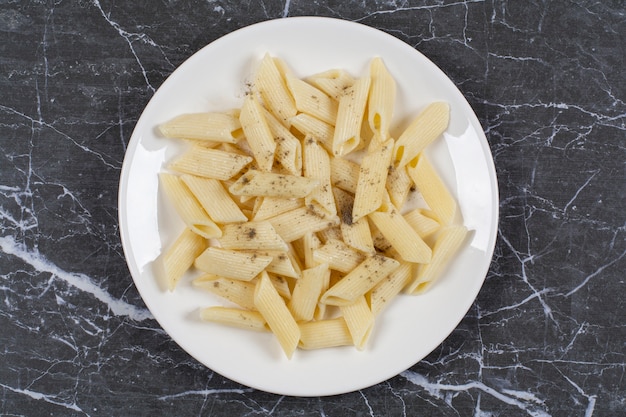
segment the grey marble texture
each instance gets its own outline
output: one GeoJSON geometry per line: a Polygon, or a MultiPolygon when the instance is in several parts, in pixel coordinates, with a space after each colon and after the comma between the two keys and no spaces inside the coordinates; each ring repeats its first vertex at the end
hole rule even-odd
{"type": "Polygon", "coordinates": [[[54,0],[24,1],[1,0],[0,5],[0,416],[152,416],[156,415],[251,416],[626,416],[626,169],[626,7],[623,1],[478,1],[165,1],[54,0]],[[423,361],[384,383],[354,393],[322,398],[284,397],[249,389],[206,369],[177,346],[152,318],[139,296],[125,263],[118,231],[117,192],[122,160],[135,123],[156,89],[179,64],[206,44],[231,31],[259,21],[297,15],[321,15],[357,21],[392,34],[428,56],[454,81],[475,110],[489,140],[499,177],[501,218],[495,256],[481,293],[457,329],[423,361]]]}

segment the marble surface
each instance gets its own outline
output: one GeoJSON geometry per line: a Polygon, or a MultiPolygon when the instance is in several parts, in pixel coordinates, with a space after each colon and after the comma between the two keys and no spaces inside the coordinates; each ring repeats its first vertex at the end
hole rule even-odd
{"type": "Polygon", "coordinates": [[[159,1],[116,2],[100,0],[18,2],[2,0],[0,12],[0,416],[108,416],[112,415],[317,416],[617,416],[626,414],[626,304],[624,300],[626,263],[626,76],[626,8],[623,1],[313,1],[159,1]],[[495,255],[481,293],[457,329],[424,360],[384,383],[352,393],[322,398],[283,397],[246,388],[205,368],[176,345],[152,318],[139,296],[125,263],[118,230],[117,193],[122,160],[135,123],[156,89],[179,64],[206,44],[231,31],[259,21],[301,15],[323,15],[360,22],[392,34],[428,56],[453,80],[474,108],[487,134],[499,176],[501,221],[495,255]]]}

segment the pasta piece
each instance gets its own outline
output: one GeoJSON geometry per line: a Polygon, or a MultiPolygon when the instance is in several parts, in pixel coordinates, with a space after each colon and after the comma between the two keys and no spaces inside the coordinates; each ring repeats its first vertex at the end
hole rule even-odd
{"type": "Polygon", "coordinates": [[[457,253],[469,232],[465,226],[448,226],[441,230],[433,247],[433,254],[431,262],[420,266],[415,277],[405,290],[408,294],[418,294],[423,293],[431,287],[442,274],[449,264],[450,259],[457,253]]]}
{"type": "Polygon", "coordinates": [[[374,325],[374,316],[369,307],[365,297],[361,295],[354,300],[351,304],[341,306],[340,309],[349,330],[353,343],[358,350],[363,350],[368,340],[374,325]]]}
{"type": "Polygon", "coordinates": [[[328,241],[323,245],[313,251],[313,260],[317,263],[327,263],[331,269],[336,270],[340,272],[347,273],[356,268],[360,263],[364,261],[365,256],[349,246],[342,241],[333,239],[328,241]]]}
{"type": "Polygon", "coordinates": [[[288,88],[295,100],[295,104],[298,111],[304,113],[309,114],[331,125],[335,124],[337,112],[337,102],[333,100],[325,93],[317,88],[302,80],[293,76],[290,76],[286,78],[288,88]]]}
{"type": "Polygon", "coordinates": [[[383,201],[383,194],[385,191],[385,186],[393,148],[393,139],[390,139],[374,152],[370,152],[364,157],[360,167],[352,215],[352,221],[356,222],[361,218],[378,209],[383,201]]]}
{"type": "Polygon", "coordinates": [[[277,274],[286,277],[297,279],[301,277],[301,267],[292,247],[290,250],[286,251],[258,250],[254,252],[259,255],[268,256],[272,256],[272,261],[266,268],[266,272],[277,274]]]}
{"type": "Polygon", "coordinates": [[[368,119],[369,125],[375,136],[380,142],[384,142],[389,139],[389,131],[391,123],[396,95],[396,84],[394,79],[389,72],[380,58],[376,57],[370,62],[370,70],[371,84],[368,102],[368,119]]]}
{"type": "Polygon", "coordinates": [[[325,283],[330,278],[330,272],[327,264],[321,264],[319,265],[302,271],[302,277],[296,281],[291,299],[288,306],[293,316],[296,321],[309,321],[313,319],[316,307],[325,283]]]}
{"type": "Polygon", "coordinates": [[[251,310],[255,310],[254,301],[254,294],[255,284],[251,282],[225,278],[218,275],[210,274],[205,274],[195,279],[192,282],[195,287],[201,288],[221,297],[243,308],[251,310]]]}
{"type": "Polygon", "coordinates": [[[256,311],[245,310],[236,308],[232,308],[216,306],[201,309],[200,316],[203,321],[209,321],[227,325],[232,327],[236,327],[248,330],[263,331],[267,331],[266,322],[262,315],[256,311]]]}
{"type": "Polygon", "coordinates": [[[426,238],[430,236],[438,230],[440,226],[437,221],[429,217],[424,214],[424,209],[418,208],[407,213],[403,216],[407,222],[418,234],[422,239],[426,238]]]}
{"type": "Polygon", "coordinates": [[[254,83],[254,87],[260,94],[264,102],[273,114],[280,120],[285,122],[291,117],[297,114],[297,110],[294,101],[287,87],[284,77],[284,66],[277,66],[275,60],[267,53],[263,58],[255,75],[254,83]]]}
{"type": "Polygon", "coordinates": [[[356,149],[359,145],[361,140],[360,133],[367,101],[370,84],[370,77],[367,75],[358,79],[346,92],[340,99],[339,104],[333,140],[332,153],[335,155],[345,155],[356,149]]]}
{"type": "Polygon", "coordinates": [[[232,199],[219,180],[208,178],[204,178],[185,174],[180,177],[197,199],[212,220],[217,223],[229,223],[247,221],[247,217],[242,212],[238,206],[232,199]]]}
{"type": "Polygon", "coordinates": [[[333,126],[306,113],[300,113],[290,119],[291,126],[301,133],[305,137],[307,136],[315,139],[330,153],[332,153],[332,144],[334,133],[334,126],[333,126]]]}
{"type": "Polygon", "coordinates": [[[257,199],[259,203],[254,209],[253,220],[257,221],[264,220],[277,215],[303,206],[303,199],[296,199],[272,197],[260,197],[257,199]]]}
{"type": "Polygon", "coordinates": [[[403,262],[399,267],[376,285],[368,294],[369,303],[372,314],[377,315],[397,296],[408,283],[412,276],[413,264],[409,263],[403,262]]]}
{"type": "Polygon", "coordinates": [[[330,172],[331,168],[328,153],[312,138],[306,138],[304,144],[304,175],[309,178],[317,180],[319,185],[304,199],[306,205],[316,202],[332,215],[336,215],[337,211],[334,197],[332,191],[330,172]]]}
{"type": "Polygon", "coordinates": [[[166,137],[184,139],[191,139],[218,142],[236,143],[242,136],[242,130],[238,118],[232,113],[208,112],[210,113],[190,113],[180,115],[159,126],[159,131],[166,137]]]}
{"type": "Polygon", "coordinates": [[[435,102],[426,107],[410,124],[404,131],[396,141],[394,151],[394,162],[398,168],[406,165],[419,154],[445,131],[449,122],[449,105],[444,102],[435,102]]]}
{"type": "Polygon", "coordinates": [[[331,182],[334,186],[355,194],[356,191],[360,168],[358,164],[347,159],[335,157],[331,157],[330,161],[331,167],[331,182]]]}
{"type": "Polygon", "coordinates": [[[318,185],[319,181],[315,179],[291,175],[278,174],[274,173],[251,170],[242,175],[238,180],[229,187],[229,191],[234,195],[243,196],[256,196],[267,197],[290,198],[303,198],[310,194],[318,185]]]}
{"type": "Polygon", "coordinates": [[[257,164],[260,170],[270,172],[274,163],[274,158],[276,146],[273,136],[264,114],[264,110],[251,94],[244,99],[240,117],[240,122],[248,144],[253,154],[257,164]]]}
{"type": "Polygon", "coordinates": [[[267,220],[272,224],[280,236],[287,242],[292,242],[302,237],[308,232],[315,232],[337,225],[339,221],[337,216],[330,216],[320,207],[315,204],[311,204],[308,206],[295,209],[275,216],[267,220]]]}
{"type": "Polygon", "coordinates": [[[287,173],[298,176],[302,174],[302,155],[301,142],[274,116],[269,111],[264,110],[265,119],[276,144],[276,148],[274,154],[276,164],[287,173]]]}
{"type": "Polygon", "coordinates": [[[321,301],[329,305],[344,306],[352,304],[358,297],[363,295],[376,285],[376,284],[394,270],[399,267],[400,263],[396,260],[379,255],[375,255],[365,259],[365,260],[323,294],[321,301]]]}
{"type": "Polygon", "coordinates": [[[367,218],[361,218],[356,222],[352,222],[352,211],[354,203],[354,197],[350,194],[336,187],[333,191],[338,209],[338,213],[341,220],[340,228],[343,241],[350,246],[364,253],[372,255],[375,251],[370,228],[367,218]]]}
{"type": "Polygon", "coordinates": [[[270,272],[266,270],[272,284],[281,297],[286,300],[290,300],[292,296],[290,287],[288,281],[284,277],[269,273],[270,272]]]}
{"type": "Polygon", "coordinates": [[[405,203],[410,191],[414,184],[405,167],[398,168],[392,165],[391,164],[386,183],[386,189],[393,204],[397,207],[402,207],[405,203]]]}
{"type": "Polygon", "coordinates": [[[247,165],[253,160],[250,157],[200,146],[194,146],[173,162],[168,166],[171,170],[194,175],[221,180],[228,180],[240,172],[247,165]]]}
{"type": "Polygon", "coordinates": [[[434,214],[437,221],[442,225],[447,225],[451,224],[456,213],[456,201],[442,180],[428,160],[425,155],[420,155],[416,161],[412,161],[408,168],[408,172],[425,201],[434,214]]]}
{"type": "Polygon", "coordinates": [[[302,238],[303,246],[303,254],[304,264],[305,268],[312,268],[324,262],[318,262],[315,258],[314,254],[316,250],[322,246],[322,243],[315,233],[311,232],[307,232],[302,238]]]}
{"type": "Polygon", "coordinates": [[[323,91],[329,96],[338,101],[354,83],[355,79],[346,71],[341,69],[332,69],[309,77],[307,81],[318,88],[323,91]]]}
{"type": "Polygon", "coordinates": [[[285,302],[274,287],[267,273],[262,272],[257,282],[254,296],[255,304],[258,310],[267,323],[272,332],[275,334],[283,350],[288,358],[291,358],[297,346],[300,339],[300,330],[295,320],[287,307],[285,302]]]}
{"type": "Polygon", "coordinates": [[[426,244],[404,218],[395,208],[388,212],[378,212],[370,213],[369,217],[383,235],[406,262],[426,263],[430,262],[432,254],[431,248],[426,244]]]}
{"type": "Polygon", "coordinates": [[[207,238],[215,238],[221,236],[221,230],[209,217],[193,194],[183,182],[180,177],[172,174],[162,173],[159,176],[162,187],[165,193],[173,204],[177,212],[190,229],[201,236],[207,238]]]}
{"type": "Polygon", "coordinates": [[[299,347],[306,350],[318,349],[342,346],[352,345],[352,338],[345,320],[341,317],[324,320],[306,322],[299,325],[301,333],[299,347]]]}
{"type": "Polygon", "coordinates": [[[241,252],[213,247],[209,247],[201,254],[196,258],[195,263],[196,268],[208,273],[222,276],[228,278],[236,279],[244,281],[250,281],[262,271],[263,271],[272,260],[272,256],[262,256],[252,253],[241,252]]]}
{"type": "Polygon", "coordinates": [[[317,231],[317,235],[323,243],[325,243],[329,241],[334,239],[337,240],[341,240],[342,238],[341,229],[336,226],[332,226],[334,227],[329,227],[318,232],[317,231]]]}
{"type": "Polygon", "coordinates": [[[187,227],[177,238],[164,254],[162,260],[167,287],[172,292],[184,274],[193,264],[196,257],[206,249],[206,240],[187,227]]]}
{"type": "Polygon", "coordinates": [[[278,234],[270,223],[266,221],[254,221],[245,223],[224,225],[222,229],[222,236],[218,239],[222,248],[239,250],[243,249],[248,250],[261,249],[279,251],[284,251],[288,250],[287,244],[278,234]]]}

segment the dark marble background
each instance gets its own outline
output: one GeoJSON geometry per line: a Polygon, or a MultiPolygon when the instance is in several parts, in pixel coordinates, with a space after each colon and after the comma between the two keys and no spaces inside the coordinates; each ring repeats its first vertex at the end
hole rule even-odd
{"type": "Polygon", "coordinates": [[[626,416],[626,273],[626,7],[623,1],[477,1],[221,1],[0,0],[0,416],[153,416],[157,415],[274,416],[626,416]],[[473,106],[487,134],[499,176],[501,221],[495,255],[480,296],[452,335],[420,363],[390,380],[355,393],[323,398],[280,397],[243,387],[203,367],[179,348],[157,324],[139,297],[124,261],[117,221],[117,191],[122,160],[134,126],[151,95],[175,68],[204,45],[229,32],[258,21],[300,15],[322,15],[357,21],[392,34],[428,56],[452,79],[473,106]]]}

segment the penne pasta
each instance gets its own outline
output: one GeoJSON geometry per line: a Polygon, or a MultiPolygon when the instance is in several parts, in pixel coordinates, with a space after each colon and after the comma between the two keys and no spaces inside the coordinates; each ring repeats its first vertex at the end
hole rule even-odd
{"type": "Polygon", "coordinates": [[[422,239],[424,239],[430,236],[439,230],[440,226],[438,222],[430,217],[429,217],[424,214],[424,209],[418,208],[408,212],[403,216],[407,222],[418,234],[422,239]]]}
{"type": "Polygon", "coordinates": [[[267,331],[266,322],[262,315],[256,311],[245,310],[236,308],[232,308],[217,306],[212,306],[201,310],[200,314],[200,318],[204,321],[214,322],[240,328],[247,330],[263,331],[267,331]]]}
{"type": "Polygon", "coordinates": [[[274,116],[269,111],[264,110],[264,116],[274,140],[276,147],[274,152],[275,164],[286,173],[298,176],[302,174],[302,151],[300,141],[274,116]]]}
{"type": "Polygon", "coordinates": [[[368,340],[374,325],[374,316],[369,307],[365,297],[362,295],[355,299],[352,303],[340,307],[341,312],[344,319],[349,330],[353,343],[358,350],[363,350],[368,340]]]}
{"type": "Polygon", "coordinates": [[[191,281],[195,287],[204,289],[229,301],[244,309],[255,310],[254,299],[254,295],[255,283],[227,278],[212,274],[203,274],[203,275],[191,281]]]}
{"type": "Polygon", "coordinates": [[[396,95],[396,84],[394,79],[389,72],[380,58],[377,57],[371,60],[370,67],[371,87],[368,100],[368,120],[370,128],[374,133],[374,137],[382,143],[389,139],[389,131],[391,123],[396,95]]]}
{"type": "Polygon", "coordinates": [[[450,259],[453,255],[457,253],[468,233],[467,227],[462,226],[449,226],[443,228],[439,233],[433,247],[433,256],[430,263],[422,265],[418,268],[417,273],[413,279],[408,285],[405,290],[408,294],[419,294],[424,292],[431,287],[442,274],[447,266],[450,259]]]}
{"type": "Polygon", "coordinates": [[[352,221],[352,211],[354,203],[354,197],[350,194],[338,188],[334,188],[334,194],[338,210],[339,217],[341,221],[340,225],[341,237],[346,244],[364,253],[372,255],[375,251],[369,224],[366,218],[362,218],[355,222],[352,221]]]}
{"type": "Polygon", "coordinates": [[[437,221],[442,225],[450,225],[452,222],[456,213],[456,201],[442,180],[428,160],[425,155],[420,155],[417,160],[410,163],[408,168],[408,172],[425,201],[433,213],[437,221]]]}
{"type": "Polygon", "coordinates": [[[329,97],[326,93],[311,85],[305,81],[290,75],[286,80],[289,89],[295,101],[296,108],[299,112],[311,115],[331,125],[335,124],[337,113],[337,102],[329,97]]]}
{"type": "Polygon", "coordinates": [[[400,266],[377,284],[367,295],[371,311],[375,316],[380,314],[383,309],[397,296],[408,283],[412,277],[413,265],[415,264],[402,262],[400,266]]]}
{"type": "Polygon", "coordinates": [[[247,221],[247,218],[233,200],[220,181],[214,179],[198,177],[193,175],[185,174],[180,177],[200,203],[206,212],[213,221],[217,223],[230,223],[247,221]]]}
{"type": "Polygon", "coordinates": [[[318,349],[342,346],[353,345],[352,337],[343,316],[338,318],[305,322],[299,324],[301,334],[298,347],[307,350],[318,349]]]}
{"type": "Polygon", "coordinates": [[[209,247],[196,258],[195,263],[196,268],[208,273],[234,279],[238,279],[244,281],[250,281],[266,268],[272,260],[272,256],[261,256],[256,254],[223,249],[215,247],[209,247]]]}
{"type": "Polygon", "coordinates": [[[393,204],[398,208],[403,207],[412,188],[414,186],[413,181],[409,175],[405,167],[395,167],[394,165],[390,165],[386,183],[386,189],[393,204]]]}
{"type": "Polygon", "coordinates": [[[312,190],[310,194],[305,197],[305,204],[308,205],[315,201],[331,215],[337,214],[337,210],[331,184],[331,171],[329,155],[313,138],[305,138],[304,147],[304,173],[305,177],[318,181],[318,186],[312,190]]]}
{"type": "Polygon", "coordinates": [[[163,136],[171,138],[188,139],[216,142],[236,143],[242,136],[242,131],[240,123],[237,116],[233,113],[207,112],[209,113],[190,113],[180,115],[160,125],[158,129],[163,136]]]}
{"type": "Polygon", "coordinates": [[[216,149],[207,148],[200,146],[194,146],[169,165],[168,168],[174,171],[193,175],[221,180],[228,180],[240,172],[247,165],[254,160],[250,157],[239,154],[221,151],[216,149]]]}
{"type": "Polygon", "coordinates": [[[250,250],[261,249],[279,251],[284,251],[288,250],[287,244],[278,234],[270,223],[266,221],[255,221],[243,223],[224,225],[222,229],[222,235],[218,240],[222,248],[238,250],[250,250]]]}
{"type": "Polygon", "coordinates": [[[370,84],[370,77],[367,75],[360,78],[340,97],[333,139],[332,150],[333,155],[345,155],[353,151],[359,146],[361,139],[360,134],[365,112],[370,84]]]}
{"type": "Polygon", "coordinates": [[[330,272],[327,264],[321,264],[317,266],[302,271],[302,277],[296,281],[291,299],[288,306],[293,316],[296,321],[309,321],[313,320],[315,311],[325,283],[330,278],[330,272]]]}
{"type": "Polygon", "coordinates": [[[177,238],[164,254],[162,260],[166,283],[169,290],[172,292],[184,274],[193,266],[195,258],[206,249],[206,240],[187,227],[177,238]]]}
{"type": "Polygon", "coordinates": [[[417,263],[426,263],[430,262],[432,254],[431,248],[422,240],[418,234],[408,223],[404,218],[395,208],[388,212],[376,212],[370,213],[369,217],[386,239],[405,261],[417,263]]]}
{"type": "Polygon", "coordinates": [[[280,236],[287,242],[292,242],[302,237],[309,232],[315,232],[337,225],[339,222],[337,216],[332,216],[325,212],[324,209],[313,203],[308,206],[295,209],[278,215],[271,218],[267,219],[274,227],[280,236]]]}
{"type": "Polygon", "coordinates": [[[259,197],[257,200],[258,204],[254,209],[253,220],[257,221],[264,220],[277,215],[303,206],[304,203],[302,199],[271,197],[259,197]]]}
{"type": "Polygon", "coordinates": [[[318,88],[323,91],[329,96],[338,101],[354,83],[355,79],[346,71],[341,69],[332,69],[309,77],[307,81],[318,88]]]}
{"type": "Polygon", "coordinates": [[[272,284],[267,273],[262,272],[257,282],[254,295],[255,304],[259,312],[277,338],[284,352],[288,358],[291,358],[297,346],[300,339],[300,330],[295,320],[287,307],[285,302],[272,284]]]}
{"type": "Polygon", "coordinates": [[[358,164],[347,159],[335,157],[331,157],[330,161],[331,167],[331,184],[336,187],[352,193],[356,192],[360,168],[358,164]]]}
{"type": "Polygon", "coordinates": [[[254,96],[248,95],[244,100],[240,116],[240,122],[248,144],[260,170],[269,172],[273,168],[276,145],[273,136],[264,114],[264,110],[260,104],[255,100],[254,96]]]}
{"type": "Polygon", "coordinates": [[[352,222],[356,222],[361,218],[378,209],[383,201],[388,170],[390,165],[393,148],[393,139],[390,139],[379,148],[373,152],[369,152],[363,159],[360,169],[355,194],[355,199],[352,214],[352,222]]]}
{"type": "Polygon", "coordinates": [[[398,267],[401,264],[396,260],[379,255],[375,255],[367,258],[338,282],[322,295],[321,301],[329,305],[344,306],[352,304],[359,296],[363,295],[376,285],[377,283],[398,267]]]}
{"type": "Polygon", "coordinates": [[[229,192],[234,195],[242,196],[255,197],[302,198],[308,195],[319,185],[319,181],[316,179],[304,177],[251,170],[242,175],[238,180],[229,187],[229,192]]]}
{"type": "Polygon", "coordinates": [[[332,144],[334,133],[334,128],[333,126],[306,113],[300,113],[290,119],[291,126],[303,135],[303,137],[311,137],[318,141],[328,152],[332,154],[332,144]]]}
{"type": "Polygon", "coordinates": [[[220,229],[211,219],[202,207],[200,203],[179,176],[162,172],[159,177],[161,185],[165,193],[173,204],[177,212],[190,229],[194,232],[207,239],[220,237],[222,233],[220,229]]]}
{"type": "Polygon", "coordinates": [[[253,88],[258,91],[263,101],[274,115],[280,120],[284,122],[297,113],[295,103],[289,91],[285,82],[284,75],[285,67],[276,65],[276,61],[267,53],[261,61],[255,75],[253,88]]]}
{"type": "Polygon", "coordinates": [[[442,102],[435,102],[426,107],[410,124],[398,138],[395,144],[394,151],[394,163],[398,168],[406,165],[417,156],[431,143],[441,135],[447,128],[449,121],[449,104],[442,102]]]}
{"type": "Polygon", "coordinates": [[[336,270],[340,272],[347,273],[355,269],[360,263],[364,261],[365,256],[342,241],[337,239],[331,239],[313,251],[313,260],[317,263],[327,263],[331,269],[336,270]]]}

